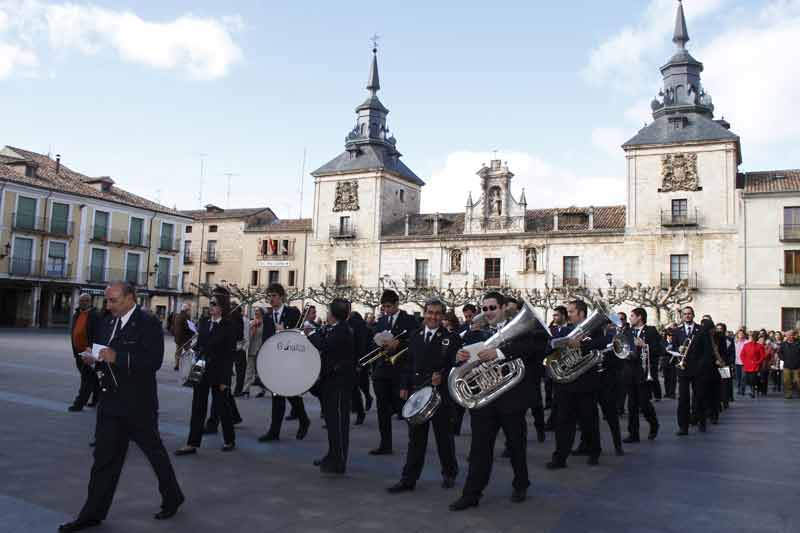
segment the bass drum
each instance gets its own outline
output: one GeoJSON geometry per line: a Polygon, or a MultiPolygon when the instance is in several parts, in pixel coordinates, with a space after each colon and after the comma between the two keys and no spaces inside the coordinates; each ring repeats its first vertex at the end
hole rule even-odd
{"type": "Polygon", "coordinates": [[[309,390],[319,378],[321,367],[321,361],[319,352],[306,336],[296,330],[285,330],[278,332],[267,340],[260,349],[257,358],[257,368],[260,379],[273,394],[281,396],[296,396],[301,395],[309,390]]]}

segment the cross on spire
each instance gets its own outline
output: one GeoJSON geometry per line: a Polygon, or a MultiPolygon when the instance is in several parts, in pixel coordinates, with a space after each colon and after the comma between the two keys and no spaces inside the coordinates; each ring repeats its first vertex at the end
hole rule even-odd
{"type": "Polygon", "coordinates": [[[378,40],[379,42],[380,37],[381,36],[376,33],[369,39],[372,41],[373,45],[373,52],[374,54],[377,50],[378,40]]]}

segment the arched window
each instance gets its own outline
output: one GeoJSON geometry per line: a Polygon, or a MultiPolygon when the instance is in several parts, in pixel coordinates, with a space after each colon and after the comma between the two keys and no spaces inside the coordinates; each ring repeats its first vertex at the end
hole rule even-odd
{"type": "Polygon", "coordinates": [[[525,248],[525,272],[537,272],[537,250],[534,248],[525,248]]]}
{"type": "Polygon", "coordinates": [[[454,249],[450,251],[450,272],[461,272],[462,268],[462,251],[459,249],[454,249]]]}
{"type": "Polygon", "coordinates": [[[488,194],[489,204],[489,215],[502,215],[502,196],[500,187],[495,186],[490,189],[488,194]]]}

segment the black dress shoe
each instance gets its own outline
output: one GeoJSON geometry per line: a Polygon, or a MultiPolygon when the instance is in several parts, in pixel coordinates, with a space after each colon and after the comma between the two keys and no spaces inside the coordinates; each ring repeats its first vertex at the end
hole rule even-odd
{"type": "Polygon", "coordinates": [[[93,527],[99,526],[102,521],[100,520],[93,520],[77,519],[73,521],[59,525],[58,532],[74,532],[84,530],[93,527]]]}
{"type": "Polygon", "coordinates": [[[537,430],[537,441],[541,443],[546,441],[546,434],[544,430],[537,430]]]}
{"type": "Polygon", "coordinates": [[[680,429],[680,430],[676,432],[676,436],[687,436],[689,433],[687,429],[680,429]]]}
{"type": "Polygon", "coordinates": [[[449,505],[449,509],[452,511],[460,511],[465,510],[471,507],[476,507],[479,505],[479,501],[477,498],[464,496],[462,495],[459,499],[449,505]]]}
{"type": "Polygon", "coordinates": [[[180,448],[174,452],[174,455],[179,456],[188,455],[197,453],[197,449],[193,447],[187,447],[180,448]]]}
{"type": "Polygon", "coordinates": [[[514,489],[510,498],[511,502],[516,503],[521,503],[527,499],[527,489],[514,489]]]}
{"type": "Polygon", "coordinates": [[[258,442],[265,442],[278,441],[279,439],[279,435],[271,433],[270,434],[269,432],[257,438],[258,442]]]}
{"type": "Polygon", "coordinates": [[[618,456],[623,456],[625,455],[624,451],[621,447],[617,447],[616,449],[615,447],[615,455],[618,456]]]}
{"type": "Polygon", "coordinates": [[[593,456],[589,456],[587,460],[587,464],[591,466],[595,466],[599,465],[599,457],[595,455],[591,455],[593,456]]]}
{"type": "Polygon", "coordinates": [[[286,416],[285,420],[290,421],[298,420],[298,416],[295,414],[291,413],[287,416],[286,416]]]}
{"type": "Polygon", "coordinates": [[[357,415],[354,425],[363,425],[363,424],[365,420],[365,413],[361,413],[357,415]]]}
{"type": "Polygon", "coordinates": [[[370,451],[369,452],[370,455],[389,455],[393,454],[393,450],[389,448],[378,448],[370,451]]]}
{"type": "Polygon", "coordinates": [[[258,393],[255,397],[257,398],[261,398],[265,396],[266,394],[266,390],[262,390],[262,391],[258,393]]]}
{"type": "Polygon", "coordinates": [[[310,421],[306,420],[307,421],[301,422],[296,435],[296,439],[299,440],[303,440],[307,434],[310,426],[310,421]]]}
{"type": "Polygon", "coordinates": [[[319,459],[315,459],[313,462],[313,465],[318,467],[324,464],[327,460],[327,456],[319,459]]]}
{"type": "Polygon", "coordinates": [[[333,474],[340,475],[345,474],[346,471],[344,467],[335,467],[322,464],[320,468],[321,473],[328,474],[333,474]]]}
{"type": "Polygon", "coordinates": [[[579,448],[574,449],[571,453],[571,455],[578,456],[587,456],[589,455],[589,451],[587,449],[579,447],[579,448]]]}
{"type": "Polygon", "coordinates": [[[222,448],[221,449],[222,452],[230,452],[236,449],[236,447],[235,443],[231,443],[229,444],[224,444],[222,448]]]}
{"type": "Polygon", "coordinates": [[[204,427],[203,433],[204,435],[208,435],[217,434],[218,432],[217,428],[213,428],[207,427],[205,429],[204,427]]]}
{"type": "Polygon", "coordinates": [[[455,484],[455,478],[445,477],[442,482],[441,487],[445,489],[449,489],[454,488],[455,484]]]}
{"type": "Polygon", "coordinates": [[[68,409],[69,412],[78,412],[82,411],[83,407],[83,406],[76,404],[74,404],[68,407],[68,409]]]}
{"type": "Polygon", "coordinates": [[[563,469],[567,467],[567,465],[565,462],[555,461],[557,460],[552,460],[545,465],[548,470],[554,470],[563,469]]]}
{"type": "Polygon", "coordinates": [[[87,403],[87,407],[93,408],[96,407],[99,402],[97,399],[93,399],[87,403]]]}
{"type": "Polygon", "coordinates": [[[640,438],[632,435],[627,436],[622,442],[627,444],[640,442],[640,438]]]}
{"type": "Polygon", "coordinates": [[[650,427],[649,435],[648,433],[648,438],[649,440],[653,440],[657,437],[660,426],[659,424],[655,424],[650,427]]]}
{"type": "Polygon", "coordinates": [[[157,513],[153,516],[157,520],[165,520],[170,518],[174,516],[177,512],[180,506],[183,502],[183,499],[176,505],[172,506],[164,507],[157,513]]]}
{"type": "Polygon", "coordinates": [[[415,489],[415,485],[402,480],[397,483],[391,486],[386,489],[388,493],[393,494],[412,491],[415,489]]]}

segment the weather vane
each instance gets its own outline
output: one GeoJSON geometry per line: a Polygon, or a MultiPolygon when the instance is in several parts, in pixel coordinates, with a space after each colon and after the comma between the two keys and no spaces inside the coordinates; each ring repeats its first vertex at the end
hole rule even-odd
{"type": "Polygon", "coordinates": [[[380,36],[376,33],[369,39],[372,41],[373,45],[373,51],[376,51],[377,49],[378,42],[380,38],[380,36]]]}

